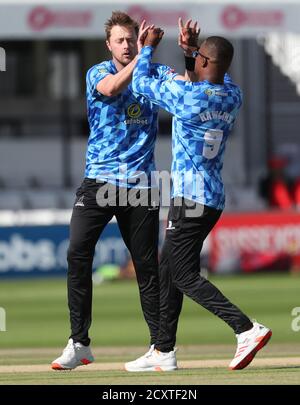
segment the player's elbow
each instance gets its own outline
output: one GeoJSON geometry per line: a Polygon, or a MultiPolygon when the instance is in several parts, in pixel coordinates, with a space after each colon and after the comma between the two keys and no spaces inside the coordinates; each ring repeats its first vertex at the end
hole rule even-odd
{"type": "Polygon", "coordinates": [[[104,85],[100,83],[97,87],[97,91],[103,95],[108,97],[112,97],[116,95],[117,93],[117,92],[113,85],[108,84],[104,85]]]}
{"type": "Polygon", "coordinates": [[[110,97],[112,97],[116,95],[114,91],[112,90],[114,89],[98,89],[98,92],[105,96],[110,97]]]}
{"type": "Polygon", "coordinates": [[[111,90],[107,90],[104,95],[108,97],[112,97],[117,95],[118,93],[118,92],[112,89],[111,90]]]}

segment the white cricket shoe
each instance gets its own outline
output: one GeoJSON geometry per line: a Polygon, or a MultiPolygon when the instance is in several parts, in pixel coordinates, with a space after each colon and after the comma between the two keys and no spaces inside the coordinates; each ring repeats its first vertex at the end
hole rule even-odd
{"type": "Polygon", "coordinates": [[[244,368],[249,365],[255,356],[257,352],[265,346],[268,342],[272,335],[272,331],[268,328],[254,321],[253,327],[249,330],[237,335],[237,348],[234,359],[233,359],[228,367],[232,370],[239,370],[244,368]]]}
{"type": "Polygon", "coordinates": [[[70,338],[67,345],[63,351],[62,355],[52,362],[51,368],[55,370],[70,370],[82,365],[86,365],[91,363],[95,360],[91,352],[90,346],[85,346],[78,342],[74,343],[72,338],[70,338]]]}
{"type": "Polygon", "coordinates": [[[125,363],[125,370],[131,372],[161,371],[172,371],[177,369],[176,350],[171,351],[166,353],[158,351],[159,350],[154,349],[154,345],[152,345],[147,353],[135,360],[130,362],[125,363]]]}

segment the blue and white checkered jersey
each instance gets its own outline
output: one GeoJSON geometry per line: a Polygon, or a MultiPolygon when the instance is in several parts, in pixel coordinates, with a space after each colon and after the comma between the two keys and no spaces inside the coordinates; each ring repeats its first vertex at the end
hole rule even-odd
{"type": "Polygon", "coordinates": [[[161,80],[150,78],[150,65],[153,49],[149,46],[145,46],[142,50],[134,71],[132,85],[134,90],[174,115],[172,133],[172,178],[173,184],[172,197],[184,197],[190,200],[218,209],[224,209],[225,199],[224,187],[221,175],[226,141],[232,128],[242,102],[242,96],[240,88],[231,81],[230,77],[226,73],[223,84],[213,84],[207,81],[195,82],[176,80],[172,77],[161,80]]]}
{"type": "MultiPolygon", "coordinates": [[[[154,149],[157,132],[157,121],[159,107],[145,97],[132,90],[131,84],[118,95],[109,97],[103,95],[97,91],[97,84],[108,75],[118,73],[114,64],[111,60],[97,64],[88,70],[86,79],[87,87],[87,107],[90,132],[86,156],[86,165],[85,176],[91,178],[109,182],[120,186],[129,187],[149,188],[148,182],[151,171],[155,170],[154,155],[154,149]]],[[[149,74],[159,81],[165,78],[174,75],[168,66],[156,64],[151,64],[149,68],[149,74]]]]}

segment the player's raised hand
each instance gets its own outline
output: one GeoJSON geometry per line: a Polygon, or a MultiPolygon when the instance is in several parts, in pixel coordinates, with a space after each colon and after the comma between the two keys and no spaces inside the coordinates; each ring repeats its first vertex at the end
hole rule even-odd
{"type": "Polygon", "coordinates": [[[188,21],[184,24],[181,17],[180,17],[178,21],[179,33],[178,40],[178,44],[184,51],[186,55],[189,55],[198,48],[198,43],[200,31],[200,28],[198,27],[198,23],[196,20],[193,24],[192,19],[186,20],[188,21]]]}
{"type": "Polygon", "coordinates": [[[144,46],[151,46],[155,48],[160,42],[164,34],[164,31],[160,28],[153,26],[151,26],[148,30],[147,35],[144,41],[144,46]]]}
{"type": "Polygon", "coordinates": [[[146,22],[147,21],[143,20],[140,26],[139,31],[137,42],[138,52],[140,52],[140,51],[144,45],[144,42],[148,32],[149,28],[153,28],[155,26],[153,25],[147,25],[146,27],[146,22]]]}

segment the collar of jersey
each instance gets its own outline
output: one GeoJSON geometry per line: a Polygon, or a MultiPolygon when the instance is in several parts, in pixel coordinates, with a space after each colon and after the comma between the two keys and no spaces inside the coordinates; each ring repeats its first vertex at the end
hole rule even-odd
{"type": "Polygon", "coordinates": [[[113,61],[113,60],[108,61],[110,62],[110,64],[114,71],[114,73],[117,73],[117,70],[115,65],[113,61]]]}

